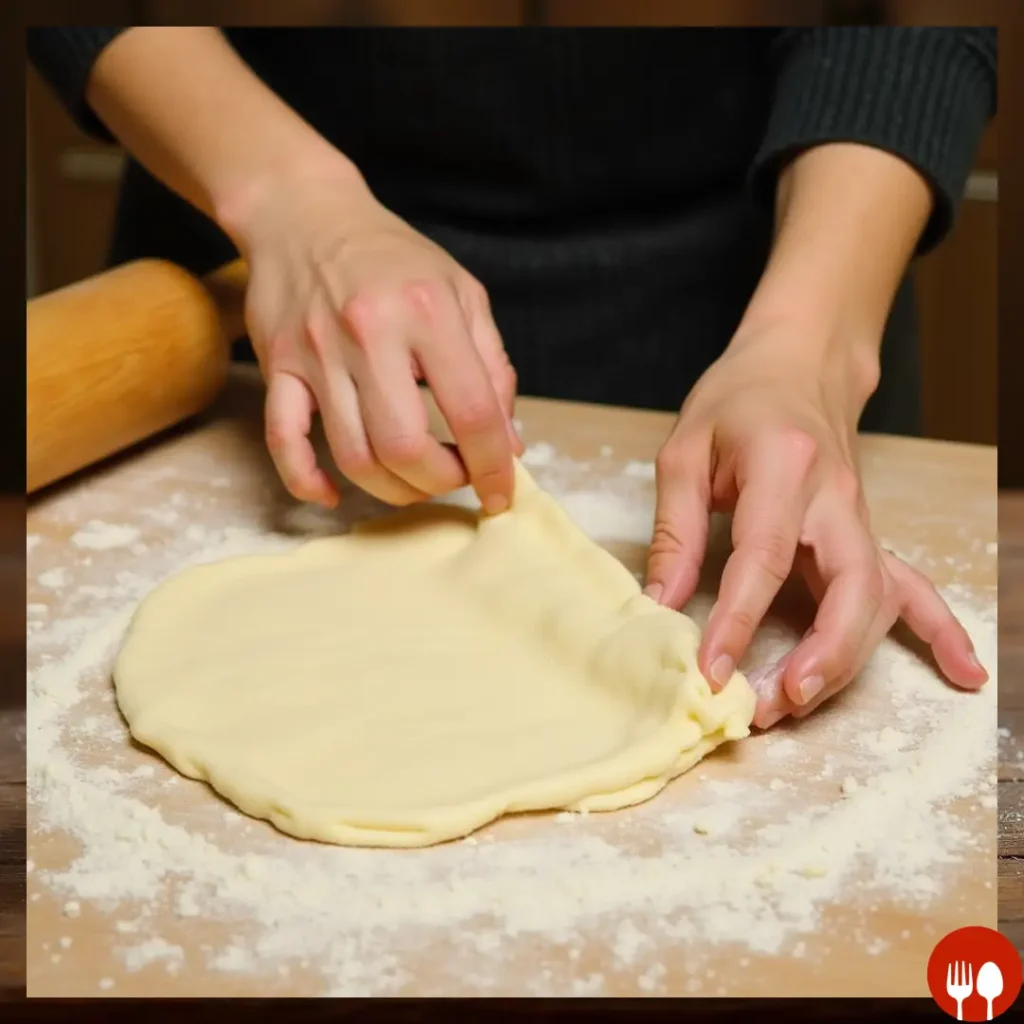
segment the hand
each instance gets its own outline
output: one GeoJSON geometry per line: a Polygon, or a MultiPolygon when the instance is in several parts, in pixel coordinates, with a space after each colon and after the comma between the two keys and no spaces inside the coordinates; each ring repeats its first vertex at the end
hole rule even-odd
{"type": "Polygon", "coordinates": [[[857,418],[875,382],[865,383],[865,371],[840,357],[821,364],[800,357],[794,344],[765,336],[736,343],[706,372],[685,402],[676,426],[657,458],[657,511],[648,572],[648,593],[663,604],[678,609],[692,597],[705,553],[710,511],[732,511],[733,551],[724,569],[718,599],[710,615],[699,657],[699,667],[715,691],[728,681],[780,587],[794,568],[800,572],[819,606],[812,628],[778,666],[782,686],[774,703],[760,695],[754,724],[765,729],[786,715],[805,716],[850,682],[899,617],[929,645],[943,673],[956,685],[973,690],[988,680],[966,633],[928,579],[890,553],[880,549],[872,534],[854,453],[857,418]]]}
{"type": "Polygon", "coordinates": [[[499,512],[512,501],[513,455],[523,451],[511,422],[517,380],[493,320],[484,287],[444,251],[378,203],[354,171],[339,163],[338,167],[307,174],[301,181],[279,181],[248,201],[230,225],[251,270],[245,308],[248,330],[267,384],[266,441],[282,481],[293,496],[333,507],[338,492],[317,462],[309,436],[314,412],[319,411],[332,457],[342,473],[361,488],[391,505],[405,505],[472,484],[487,512],[499,512]],[[457,450],[431,436],[419,380],[426,380],[451,430],[457,450]]]}

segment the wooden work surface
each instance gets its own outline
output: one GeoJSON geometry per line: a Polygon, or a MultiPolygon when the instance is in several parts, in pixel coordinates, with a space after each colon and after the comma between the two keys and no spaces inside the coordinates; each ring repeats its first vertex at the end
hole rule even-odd
{"type": "MultiPolygon", "coordinates": [[[[750,920],[750,944],[737,941],[737,920],[708,916],[724,929],[715,941],[686,930],[685,906],[671,908],[675,939],[659,939],[659,923],[638,917],[637,958],[621,949],[624,932],[615,913],[573,923],[569,939],[527,932],[494,950],[471,941],[475,920],[396,934],[395,947],[351,944],[352,957],[392,955],[400,979],[385,990],[405,995],[628,994],[905,996],[926,994],[924,966],[936,940],[957,926],[996,923],[995,810],[991,803],[960,791],[941,801],[940,818],[971,841],[944,865],[900,833],[899,815],[891,824],[892,841],[923,862],[931,895],[922,902],[867,884],[886,851],[884,843],[833,886],[829,870],[789,836],[782,871],[797,870],[810,902],[820,890],[814,931],[767,942],[764,921],[750,920]]],[[[325,532],[322,513],[296,508],[277,482],[261,441],[259,381],[241,371],[216,409],[204,421],[75,480],[29,505],[29,671],[76,657],[75,646],[94,642],[90,605],[109,598],[110,580],[137,580],[151,561],[164,576],[216,535],[243,528],[300,536],[325,532]],[[139,531],[131,543],[113,545],[111,528],[139,531]]],[[[598,841],[627,859],[659,854],[642,848],[670,819],[686,822],[696,806],[709,822],[671,833],[704,865],[744,852],[777,823],[814,808],[841,827],[843,806],[856,809],[839,785],[851,776],[870,786],[896,763],[892,751],[876,763],[857,742],[895,722],[885,679],[854,684],[843,697],[802,725],[784,724],[711,757],[647,805],[609,815],[520,817],[493,825],[471,840],[476,865],[510,850],[535,850],[557,832],[569,857],[598,841]],[[744,800],[739,823],[716,823],[713,811],[733,811],[744,800]]],[[[163,887],[131,906],[47,881],[47,872],[65,873],[83,851],[80,837],[47,827],[45,806],[29,812],[28,995],[317,995],[329,990],[315,955],[243,969],[213,959],[229,939],[239,956],[249,941],[245,920],[224,921],[201,906],[182,918],[163,887]],[[153,954],[153,937],[174,955],[153,954]]],[[[861,448],[865,480],[877,533],[992,620],[995,605],[996,459],[993,449],[872,437],[861,448]]],[[[536,479],[565,499],[567,508],[633,571],[642,572],[645,547],[632,526],[617,533],[604,503],[626,517],[653,493],[649,464],[672,423],[665,414],[522,400],[518,410],[536,479]]],[[[181,780],[159,758],[131,744],[113,701],[108,663],[79,659],[84,697],[62,726],[62,742],[85,769],[110,772],[107,763],[146,778],[143,800],[167,821],[240,857],[249,849],[283,858],[310,847],[234,815],[201,783],[181,780]]],[[[773,612],[774,645],[806,628],[807,605],[794,596],[773,612]]],[[[698,621],[707,613],[727,549],[717,530],[700,596],[691,610],[698,621]]],[[[905,756],[948,762],[953,750],[936,750],[929,720],[905,727],[913,740],[905,756]]],[[[458,851],[345,851],[316,846],[311,857],[411,857],[469,857],[461,843],[458,851]]],[[[936,678],[923,683],[924,700],[965,701],[936,678]]],[[[377,994],[377,973],[353,974],[345,993],[377,994]]],[[[373,514],[375,505],[359,498],[343,504],[349,517],[373,514]]],[[[994,780],[995,744],[982,764],[986,777],[994,780]]],[[[615,872],[595,877],[595,889],[617,885],[615,872]]],[[[124,874],[136,869],[131,844],[124,847],[124,874]]],[[[806,913],[799,890],[789,890],[796,916],[806,913]]],[[[543,901],[543,870],[537,871],[538,898],[543,901]]],[[[755,644],[754,663],[769,649],[755,644]]],[[[907,813],[921,810],[911,793],[907,813]]]]}

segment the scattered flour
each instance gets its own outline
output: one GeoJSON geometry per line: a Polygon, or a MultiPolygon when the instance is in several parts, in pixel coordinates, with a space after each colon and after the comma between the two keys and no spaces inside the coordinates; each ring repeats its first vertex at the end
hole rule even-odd
{"type": "Polygon", "coordinates": [[[55,590],[63,588],[66,584],[67,580],[67,570],[61,566],[53,569],[46,571],[39,575],[38,579],[38,583],[45,588],[55,590]]]}
{"type": "Polygon", "coordinates": [[[662,963],[658,962],[653,964],[642,974],[638,977],[638,986],[643,993],[653,993],[657,991],[661,985],[666,975],[666,969],[662,963]]]}
{"type": "Polygon", "coordinates": [[[159,961],[180,961],[184,959],[184,951],[181,947],[167,942],[161,938],[155,937],[134,946],[122,948],[119,952],[127,969],[131,971],[137,971],[150,964],[159,961]]]}
{"type": "Polygon", "coordinates": [[[881,754],[898,752],[913,743],[913,738],[890,726],[886,726],[881,731],[865,733],[860,739],[861,746],[872,752],[881,754]]]}
{"type": "Polygon", "coordinates": [[[626,477],[649,481],[654,481],[656,476],[654,463],[634,460],[630,460],[624,465],[623,472],[626,477]]]}
{"type": "MultiPolygon", "coordinates": [[[[257,504],[235,493],[245,481],[211,491],[209,499],[159,486],[172,472],[134,473],[140,519],[163,524],[185,509],[196,529],[176,531],[138,557],[121,548],[139,533],[132,523],[91,531],[110,543],[83,545],[89,551],[109,550],[86,569],[81,553],[61,552],[67,563],[30,576],[30,585],[63,590],[59,617],[30,635],[28,788],[33,814],[33,884],[54,895],[72,918],[86,905],[115,919],[119,958],[129,972],[159,962],[172,972],[197,955],[213,970],[248,976],[264,995],[295,970],[306,970],[310,995],[504,994],[507,964],[521,964],[532,995],[602,995],[612,976],[631,978],[641,994],[664,993],[669,977],[657,951],[684,947],[689,991],[713,994],[707,962],[718,946],[757,955],[818,957],[825,911],[843,900],[868,952],[885,953],[885,938],[870,933],[874,906],[895,906],[926,914],[945,884],[995,856],[990,830],[950,809],[952,800],[967,794],[980,809],[994,800],[996,625],[994,595],[945,588],[994,680],[978,694],[964,696],[945,686],[909,651],[887,640],[855,685],[856,693],[841,709],[826,708],[800,725],[756,735],[732,751],[745,770],[735,776],[716,759],[672,785],[659,799],[613,815],[557,815],[557,823],[505,822],[462,841],[416,852],[349,849],[297,842],[220,805],[204,788],[131,745],[111,694],[109,668],[138,600],[157,582],[187,564],[296,545],[306,527],[285,515],[272,527],[257,504]],[[44,855],[40,838],[64,833],[76,847],[65,861],[44,855]],[[580,971],[581,950],[601,955],[603,972],[580,971]],[[423,975],[421,950],[434,949],[430,975],[423,975]],[[202,945],[188,939],[204,923],[202,945]]],[[[529,447],[525,461],[586,531],[599,540],[647,542],[654,514],[650,468],[626,470],[598,489],[587,482],[585,468],[542,444],[529,447]]],[[[54,514],[93,524],[117,514],[99,492],[59,499],[54,514]]],[[[780,654],[795,637],[774,622],[763,629],[759,658],[780,654]]],[[[217,468],[199,455],[180,461],[178,478],[210,480],[217,468]]],[[[337,527],[337,520],[316,518],[314,533],[337,527]]]]}
{"type": "Polygon", "coordinates": [[[772,761],[785,761],[790,760],[798,755],[801,749],[800,744],[795,740],[789,737],[779,737],[769,748],[767,754],[768,758],[772,761]]]}
{"type": "Polygon", "coordinates": [[[138,528],[125,525],[113,525],[97,520],[93,520],[72,535],[71,543],[79,548],[94,550],[107,550],[112,548],[128,546],[138,538],[140,533],[138,528]]]}
{"type": "Polygon", "coordinates": [[[548,466],[556,459],[556,450],[552,445],[545,442],[539,442],[528,447],[521,457],[521,462],[526,466],[532,469],[548,466]]]}

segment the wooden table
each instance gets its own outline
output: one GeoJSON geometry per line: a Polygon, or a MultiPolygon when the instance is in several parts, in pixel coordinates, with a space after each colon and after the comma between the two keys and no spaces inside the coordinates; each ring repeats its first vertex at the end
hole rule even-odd
{"type": "Polygon", "coordinates": [[[1000,733],[999,754],[999,906],[1000,928],[1024,954],[1024,492],[1002,492],[999,501],[1000,534],[999,629],[1001,688],[999,714],[1000,733]]]}
{"type": "Polygon", "coordinates": [[[25,550],[24,545],[25,506],[23,497],[3,496],[0,500],[0,998],[23,989],[25,972],[25,906],[24,883],[25,816],[24,607],[25,550]]]}
{"type": "MultiPolygon", "coordinates": [[[[31,505],[27,531],[40,540],[29,560],[29,609],[43,608],[48,622],[72,626],[91,610],[81,595],[94,592],[99,603],[110,582],[154,559],[169,572],[189,541],[236,522],[299,536],[339,528],[340,522],[294,505],[280,487],[261,443],[259,385],[250,374],[240,373],[219,405],[204,421],[68,484],[31,505]],[[96,518],[139,533],[132,543],[94,534],[82,544],[96,518]],[[46,588],[41,580],[60,563],[66,587],[46,588]]],[[[822,907],[820,950],[749,951],[732,940],[709,951],[698,937],[654,949],[661,972],[643,975],[608,963],[610,933],[581,931],[572,968],[556,960],[567,948],[533,933],[501,955],[510,973],[497,975],[489,994],[527,993],[547,963],[572,978],[601,977],[603,994],[800,995],[924,995],[923,965],[936,939],[956,926],[996,921],[994,810],[950,804],[955,821],[979,840],[958,866],[934,868],[941,890],[927,911],[871,892],[856,868],[822,907]],[[700,978],[687,970],[701,962],[700,978]]],[[[30,995],[241,995],[318,994],[323,990],[316,962],[277,974],[226,975],[199,955],[229,923],[204,916],[175,917],[161,889],[145,921],[174,938],[185,967],[171,972],[160,957],[127,971],[114,950],[122,940],[113,922],[124,914],[82,898],[68,917],[68,896],[40,877],[75,855],[71,838],[32,827],[28,962],[30,995]]],[[[861,731],[884,727],[894,713],[886,687],[861,683],[803,726],[783,725],[709,760],[642,808],[565,824],[540,815],[502,822],[480,834],[484,852],[508,843],[527,848],[557,826],[620,849],[653,835],[656,822],[691,815],[702,794],[741,784],[784,814],[817,804],[827,811],[844,800],[838,784],[867,757],[850,746],[861,731]],[[795,751],[783,762],[771,753],[785,742],[795,751]]],[[[990,449],[871,437],[863,443],[864,475],[877,531],[896,546],[929,561],[937,585],[956,584],[992,611],[995,581],[995,453],[990,449]]],[[[649,464],[672,422],[665,414],[522,400],[519,411],[538,480],[565,498],[567,508],[631,569],[641,571],[646,547],[635,518],[654,493],[649,464]],[[606,530],[609,509],[629,522],[606,530]]],[[[101,755],[153,779],[147,800],[167,818],[226,846],[233,842],[221,821],[223,808],[202,784],[180,782],[160,759],[128,743],[110,699],[109,682],[98,668],[73,731],[77,737],[97,725],[115,737],[101,755]]],[[[469,994],[442,987],[453,934],[434,932],[400,962],[410,975],[400,994],[469,994]]],[[[685,829],[700,864],[713,865],[717,850],[747,849],[746,827],[770,830],[772,810],[733,833],[713,822],[709,829],[720,847],[698,847],[709,826],[685,829]]],[[[719,523],[693,613],[699,622],[710,606],[727,549],[719,523]]],[[[775,638],[798,635],[809,606],[795,591],[787,591],[773,617],[775,638]]],[[[257,847],[285,857],[299,847],[261,822],[242,825],[257,847]]],[[[807,860],[782,866],[813,883],[829,872],[787,837],[784,849],[807,860]]],[[[357,497],[342,505],[350,519],[376,513],[376,506],[357,497]]],[[[30,668],[40,665],[41,651],[30,630],[30,668]]],[[[927,735],[914,731],[914,741],[924,751],[927,735]]],[[[59,641],[51,642],[50,655],[60,659],[59,641]]],[[[475,951],[464,976],[474,978],[475,951]]]]}

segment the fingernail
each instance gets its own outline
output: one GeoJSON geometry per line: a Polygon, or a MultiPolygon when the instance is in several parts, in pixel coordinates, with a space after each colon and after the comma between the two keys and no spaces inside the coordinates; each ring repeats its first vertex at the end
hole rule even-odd
{"type": "Polygon", "coordinates": [[[799,691],[801,700],[801,704],[807,704],[823,690],[825,683],[823,677],[819,675],[813,675],[803,679],[799,686],[799,691]]]}
{"type": "Polygon", "coordinates": [[[645,587],[643,593],[657,603],[659,604],[664,591],[663,585],[659,583],[652,583],[645,587]]]}
{"type": "Polygon", "coordinates": [[[487,497],[483,503],[484,510],[491,515],[495,515],[505,511],[508,507],[508,501],[504,496],[497,494],[492,494],[487,497]]]}
{"type": "Polygon", "coordinates": [[[728,683],[732,676],[735,668],[735,664],[732,658],[727,655],[721,655],[711,664],[711,673],[712,681],[723,686],[728,683]]]}
{"type": "Polygon", "coordinates": [[[987,671],[982,664],[974,651],[972,651],[969,656],[970,663],[977,671],[984,672],[987,676],[987,671]]]}

